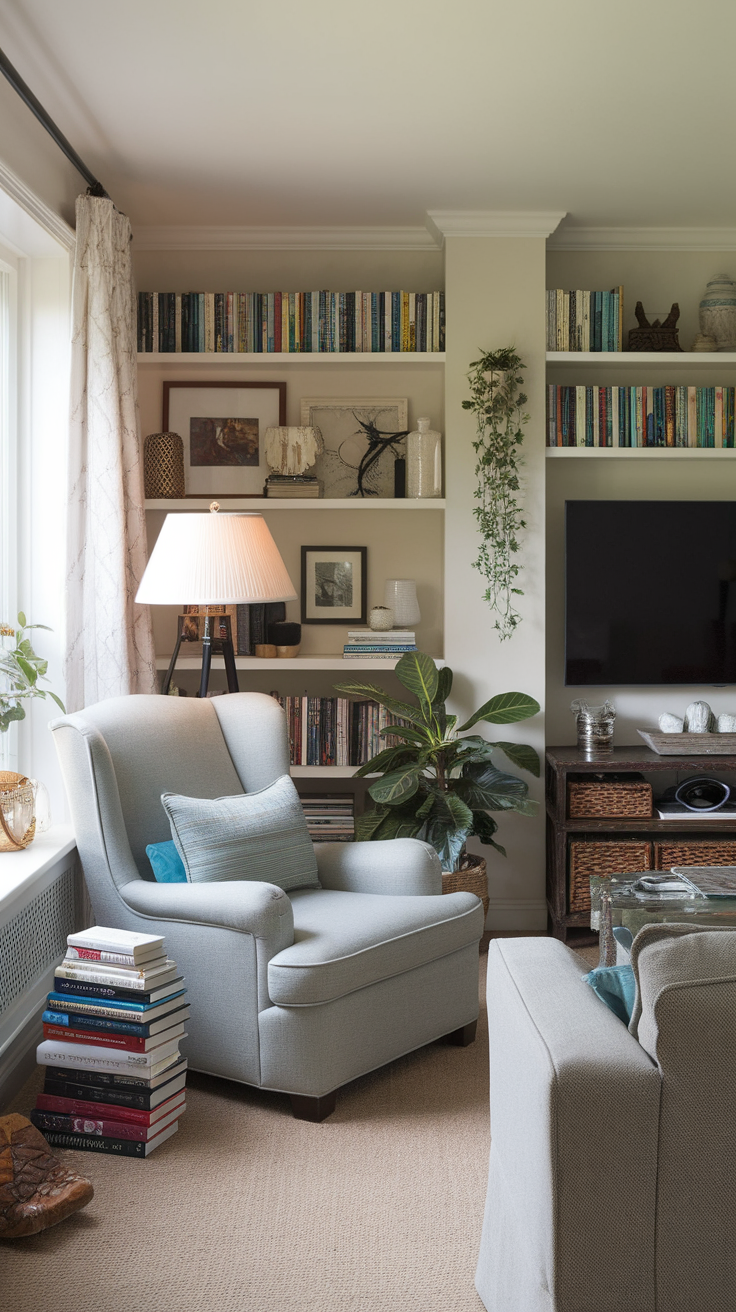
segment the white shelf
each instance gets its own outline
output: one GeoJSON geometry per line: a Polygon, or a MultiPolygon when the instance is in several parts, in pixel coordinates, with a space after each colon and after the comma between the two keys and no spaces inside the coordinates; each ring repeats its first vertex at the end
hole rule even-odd
{"type": "Polygon", "coordinates": [[[265,510],[371,510],[416,511],[444,510],[446,504],[443,498],[406,499],[402,498],[296,498],[283,499],[256,497],[242,497],[211,494],[180,499],[168,498],[145,499],[145,510],[188,511],[208,510],[212,500],[220,500],[223,510],[243,510],[260,511],[265,510]]]}
{"type": "MultiPolygon", "coordinates": [[[[289,772],[293,778],[352,778],[359,767],[355,766],[298,766],[292,765],[289,772]]],[[[377,776],[372,775],[360,777],[372,778],[377,776]]]]}
{"type": "Polygon", "coordinates": [[[241,353],[219,352],[138,352],[137,359],[139,365],[168,364],[184,364],[196,367],[215,365],[281,365],[291,363],[330,365],[382,364],[407,365],[444,364],[446,357],[445,352],[288,352],[241,353]]]}
{"type": "MultiPolygon", "coordinates": [[[[237,670],[269,670],[336,671],[347,672],[351,670],[392,671],[397,663],[398,659],[344,658],[338,655],[325,655],[321,656],[286,658],[264,658],[236,656],[235,662],[237,670]]],[[[201,656],[180,656],[175,667],[177,671],[201,670],[201,656]]],[[[168,670],[170,656],[156,656],[156,669],[168,670]]],[[[211,668],[215,670],[224,670],[224,659],[220,656],[212,656],[211,668]]],[[[444,661],[435,657],[438,666],[444,665],[444,661]]]]}
{"type": "Polygon", "coordinates": [[[736,448],[693,448],[659,447],[623,448],[613,447],[600,448],[592,447],[547,447],[545,453],[547,458],[597,458],[612,459],[616,458],[690,459],[702,459],[725,458],[733,460],[736,455],[736,448]]]}
{"type": "Polygon", "coordinates": [[[703,365],[716,366],[721,365],[736,366],[736,353],[730,352],[713,353],[707,352],[625,352],[547,352],[546,359],[548,364],[572,366],[590,366],[613,365],[624,367],[644,365],[673,365],[695,367],[703,365]]]}

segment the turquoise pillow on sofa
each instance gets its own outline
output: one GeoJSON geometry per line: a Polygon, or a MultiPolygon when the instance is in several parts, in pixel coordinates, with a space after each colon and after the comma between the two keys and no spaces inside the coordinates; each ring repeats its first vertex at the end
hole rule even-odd
{"type": "Polygon", "coordinates": [[[172,840],[147,845],[146,852],[157,882],[187,882],[186,871],[173,839],[172,840]]]}
{"type": "Polygon", "coordinates": [[[628,964],[606,967],[598,967],[582,977],[597,995],[622,1022],[628,1026],[634,1006],[636,986],[633,968],[628,964]]]}

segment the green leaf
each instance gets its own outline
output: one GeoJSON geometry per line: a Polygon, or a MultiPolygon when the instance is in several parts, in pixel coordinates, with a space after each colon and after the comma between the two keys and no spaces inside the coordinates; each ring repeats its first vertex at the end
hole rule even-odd
{"type": "Polygon", "coordinates": [[[430,740],[426,731],[399,725],[390,725],[380,731],[380,736],[389,736],[401,738],[408,742],[424,748],[429,745],[430,740]]]}
{"type": "Polygon", "coordinates": [[[23,612],[19,611],[18,614],[18,623],[21,628],[26,628],[26,617],[23,612]]]}
{"type": "Polygon", "coordinates": [[[385,807],[377,807],[369,811],[364,812],[355,818],[355,841],[370,841],[385,816],[390,813],[390,809],[385,807]]]}
{"type": "Polygon", "coordinates": [[[454,784],[459,793],[473,809],[494,810],[522,810],[528,796],[528,785],[517,777],[498,770],[491,765],[480,763],[463,766],[463,776],[454,784]]]}
{"type": "Polygon", "coordinates": [[[376,773],[381,773],[387,770],[416,760],[416,749],[401,745],[397,745],[386,748],[356,770],[354,777],[362,777],[376,773]]]}
{"type": "Polygon", "coordinates": [[[421,826],[417,821],[414,813],[409,810],[396,807],[390,809],[388,814],[383,817],[379,826],[373,831],[372,838],[377,841],[383,841],[407,837],[418,837],[421,826]]]}
{"type": "Polygon", "coordinates": [[[373,685],[351,684],[334,684],[335,690],[349,696],[361,698],[367,697],[376,701],[387,709],[391,714],[406,720],[421,727],[425,724],[419,708],[397,700],[386,695],[382,689],[373,685]]]}
{"type": "Polygon", "coordinates": [[[65,715],[65,707],[63,703],[59,697],[54,693],[52,691],[48,690],[44,695],[51,697],[53,700],[59,707],[65,715]]]}
{"type": "Polygon", "coordinates": [[[540,776],[540,762],[538,753],[530,746],[524,744],[501,742],[500,741],[489,745],[501,750],[514,764],[526,770],[536,777],[540,776]]]}
{"type": "Polygon", "coordinates": [[[401,767],[386,774],[379,780],[370,786],[368,790],[373,800],[388,805],[395,805],[405,801],[417,792],[419,776],[417,767],[401,767]]]}
{"type": "Polygon", "coordinates": [[[447,666],[443,666],[438,671],[438,682],[437,691],[435,695],[435,702],[445,703],[450,695],[453,683],[453,671],[447,666]]]}
{"type": "Polygon", "coordinates": [[[24,719],[25,717],[25,712],[21,705],[16,704],[0,714],[0,732],[6,732],[11,722],[24,719]]]}
{"type": "Polygon", "coordinates": [[[403,685],[418,698],[423,711],[428,718],[431,713],[432,704],[435,700],[438,688],[438,672],[434,660],[426,654],[419,652],[410,652],[401,657],[395,668],[395,675],[403,685]]]}
{"type": "Polygon", "coordinates": [[[497,724],[514,723],[531,717],[539,712],[540,707],[538,702],[526,694],[515,692],[499,694],[492,698],[470,717],[468,721],[459,728],[461,733],[481,721],[497,724]]]}
{"type": "Polygon", "coordinates": [[[478,837],[482,843],[490,843],[498,828],[497,823],[492,817],[482,810],[473,810],[473,826],[472,835],[478,837]]]}
{"type": "Polygon", "coordinates": [[[23,656],[17,656],[17,662],[18,666],[24,675],[27,681],[31,686],[35,684],[37,677],[37,673],[34,667],[23,656]]]}
{"type": "Polygon", "coordinates": [[[446,794],[447,814],[439,815],[434,811],[422,826],[416,836],[430,843],[436,850],[444,869],[451,870],[456,868],[465,844],[471,832],[473,820],[472,813],[455,794],[446,794]]]}

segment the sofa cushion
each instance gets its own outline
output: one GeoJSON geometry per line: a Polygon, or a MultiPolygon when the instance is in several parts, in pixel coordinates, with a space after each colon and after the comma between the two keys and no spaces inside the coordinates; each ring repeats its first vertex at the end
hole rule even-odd
{"type": "Polygon", "coordinates": [[[692,922],[647,924],[637,935],[632,946],[631,961],[636,981],[636,995],[629,1030],[654,1060],[658,1060],[659,1028],[658,1012],[663,999],[679,991],[684,996],[689,991],[694,999],[698,988],[712,989],[713,993],[736,981],[736,927],[698,925],[692,922]]]}
{"type": "Polygon", "coordinates": [[[482,902],[469,892],[435,896],[386,896],[320,889],[316,891],[304,889],[290,895],[294,918],[294,943],[270,959],[268,967],[268,990],[272,1003],[285,1006],[304,1006],[330,1001],[379,981],[405,972],[479,941],[484,925],[482,902]]]}
{"type": "Polygon", "coordinates": [[[299,798],[291,778],[285,775],[264,789],[251,793],[214,799],[201,799],[166,793],[160,798],[170,820],[172,837],[184,865],[188,881],[193,883],[229,880],[254,880],[276,885],[286,891],[303,887],[319,887],[316,859],[299,798]]]}

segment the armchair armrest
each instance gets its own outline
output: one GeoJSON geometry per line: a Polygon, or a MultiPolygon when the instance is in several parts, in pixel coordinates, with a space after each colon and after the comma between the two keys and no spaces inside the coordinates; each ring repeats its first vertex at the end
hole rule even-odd
{"type": "Polygon", "coordinates": [[[438,895],[442,893],[441,868],[438,856],[430,845],[415,839],[401,838],[393,840],[351,843],[314,843],[320,882],[325,889],[387,895],[438,895]]]}
{"type": "Polygon", "coordinates": [[[184,883],[159,883],[138,879],[127,883],[120,892],[128,907],[138,914],[157,920],[186,923],[230,929],[270,941],[274,953],[293,943],[293,913],[291,903],[285,892],[275,885],[256,881],[216,881],[196,884],[184,883]]]}
{"type": "Polygon", "coordinates": [[[554,1307],[580,1306],[580,1252],[585,1254],[585,1306],[610,1306],[610,1290],[621,1287],[621,1254],[626,1253],[627,1301],[642,1312],[654,1310],[654,1256],[660,1079],[656,1066],[624,1026],[582,981],[585,963],[558,941],[542,938],[493,940],[489,951],[488,992],[491,1081],[491,1164],[477,1287],[487,1306],[543,1306],[529,1295],[527,1304],[509,1286],[508,1252],[528,1252],[531,1286],[554,1289],[554,1307]]]}

